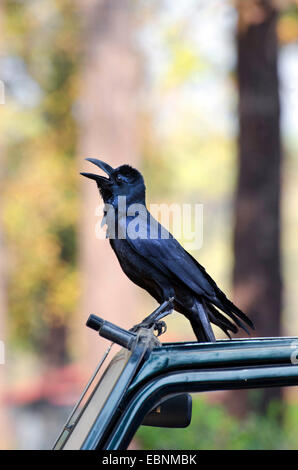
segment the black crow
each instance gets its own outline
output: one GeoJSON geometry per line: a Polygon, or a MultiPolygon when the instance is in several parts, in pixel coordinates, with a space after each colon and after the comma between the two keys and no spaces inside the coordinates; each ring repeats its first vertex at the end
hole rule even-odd
{"type": "Polygon", "coordinates": [[[80,173],[96,182],[101,196],[105,204],[105,210],[103,222],[107,224],[107,236],[125,274],[136,284],[144,289],[152,295],[162,307],[157,309],[138,326],[152,326],[162,318],[174,309],[184,315],[189,320],[198,341],[203,342],[216,341],[210,322],[219,327],[230,337],[230,332],[236,333],[239,326],[249,333],[247,326],[254,328],[252,321],[236,306],[229,300],[202,266],[179,243],[164,227],[155,220],[146,208],[144,179],[140,172],[128,165],[122,165],[115,169],[108,164],[97,159],[86,158],[104,171],[109,177],[100,176],[92,173],[80,173]]]}

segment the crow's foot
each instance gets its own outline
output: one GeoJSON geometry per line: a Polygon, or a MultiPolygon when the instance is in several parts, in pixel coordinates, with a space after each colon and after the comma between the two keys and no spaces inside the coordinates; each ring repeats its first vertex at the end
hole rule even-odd
{"type": "Polygon", "coordinates": [[[153,324],[153,330],[156,331],[157,331],[157,336],[159,336],[163,334],[167,331],[167,326],[165,322],[163,321],[158,321],[153,324]]]}
{"type": "Polygon", "coordinates": [[[166,323],[163,321],[148,321],[144,320],[144,321],[134,326],[129,331],[136,332],[141,328],[152,329],[155,331],[157,331],[157,336],[161,336],[160,335],[165,333],[167,329],[166,323]]]}

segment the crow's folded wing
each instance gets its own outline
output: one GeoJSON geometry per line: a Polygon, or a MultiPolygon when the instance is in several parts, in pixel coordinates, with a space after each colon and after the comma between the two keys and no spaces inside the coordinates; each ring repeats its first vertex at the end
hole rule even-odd
{"type": "Polygon", "coordinates": [[[127,238],[127,241],[133,250],[143,257],[171,280],[185,284],[189,288],[197,294],[212,298],[215,294],[216,284],[201,265],[187,252],[184,249],[175,238],[162,239],[138,238],[135,239],[127,238]]]}

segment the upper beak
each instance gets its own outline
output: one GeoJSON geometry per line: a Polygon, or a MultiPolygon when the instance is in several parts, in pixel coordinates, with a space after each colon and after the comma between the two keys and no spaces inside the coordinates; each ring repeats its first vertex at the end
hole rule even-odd
{"type": "MultiPolygon", "coordinates": [[[[86,160],[94,164],[104,171],[109,177],[114,169],[108,164],[100,160],[91,158],[87,158],[86,160]]],[[[81,175],[94,180],[99,184],[105,182],[106,184],[109,180],[110,179],[96,174],[82,172],[81,175]]]]}

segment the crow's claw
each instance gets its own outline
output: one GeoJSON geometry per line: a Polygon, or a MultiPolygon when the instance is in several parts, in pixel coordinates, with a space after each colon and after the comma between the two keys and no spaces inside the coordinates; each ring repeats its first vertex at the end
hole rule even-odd
{"type": "Polygon", "coordinates": [[[163,334],[167,331],[167,327],[165,322],[163,321],[158,321],[154,323],[153,326],[154,331],[157,331],[157,336],[159,336],[163,334]]]}
{"type": "Polygon", "coordinates": [[[153,328],[154,331],[157,331],[157,336],[159,336],[164,333],[166,332],[167,328],[166,324],[164,321],[148,322],[144,321],[132,327],[129,331],[136,332],[141,328],[146,328],[148,329],[153,328]]]}

